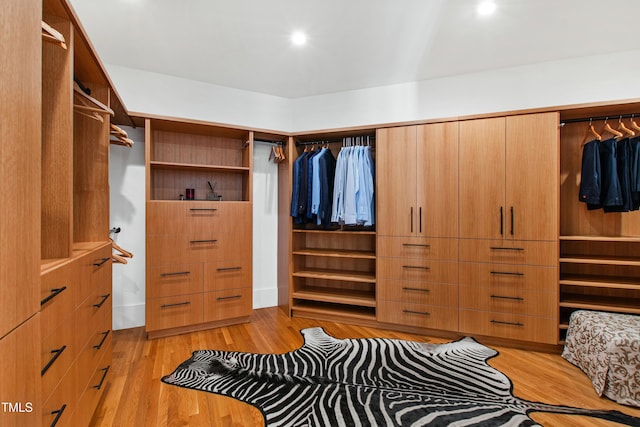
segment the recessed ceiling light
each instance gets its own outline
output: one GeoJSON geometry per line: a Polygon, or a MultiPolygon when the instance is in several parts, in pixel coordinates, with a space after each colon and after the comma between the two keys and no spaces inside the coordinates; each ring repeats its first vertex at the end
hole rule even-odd
{"type": "Polygon", "coordinates": [[[291,35],[290,39],[292,43],[293,44],[297,46],[302,46],[306,44],[307,40],[307,36],[304,32],[300,31],[294,31],[291,35]]]}
{"type": "Polygon", "coordinates": [[[490,15],[495,12],[496,9],[496,5],[494,1],[490,0],[484,0],[479,3],[476,9],[477,13],[482,16],[486,16],[490,15]]]}

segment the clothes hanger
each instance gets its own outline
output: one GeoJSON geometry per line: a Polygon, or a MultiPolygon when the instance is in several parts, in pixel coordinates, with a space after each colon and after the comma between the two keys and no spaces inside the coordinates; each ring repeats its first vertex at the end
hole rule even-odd
{"type": "Polygon", "coordinates": [[[635,136],[635,132],[634,131],[627,128],[622,121],[622,116],[620,116],[619,120],[619,124],[617,130],[625,133],[629,136],[635,136]]]}
{"type": "Polygon", "coordinates": [[[129,263],[128,262],[125,258],[121,256],[116,254],[112,254],[112,261],[116,263],[125,264],[129,263]]]}
{"type": "Polygon", "coordinates": [[[624,135],[620,132],[611,128],[611,127],[608,122],[608,117],[606,117],[605,120],[603,128],[600,132],[601,134],[605,132],[608,132],[616,137],[623,137],[624,135]]]}
{"type": "MultiPolygon", "coordinates": [[[[95,112],[87,113],[83,111],[74,108],[74,112],[83,116],[99,121],[100,123],[104,123],[104,119],[97,113],[95,112]]],[[[76,107],[76,105],[73,106],[76,107]]]]}
{"type": "Polygon", "coordinates": [[[87,106],[87,102],[89,102],[99,109],[101,112],[106,113],[112,116],[116,116],[113,110],[101,102],[94,98],[84,92],[76,82],[74,82],[74,95],[78,95],[81,103],[87,106]]]}
{"type": "Polygon", "coordinates": [[[634,120],[634,115],[632,115],[630,121],[630,126],[637,131],[640,132],[640,127],[634,120]]]}
{"type": "Polygon", "coordinates": [[[127,258],[133,258],[133,254],[130,252],[125,250],[121,247],[112,239],[111,240],[110,238],[113,249],[118,251],[119,253],[120,251],[120,256],[127,258]]]}
{"type": "Polygon", "coordinates": [[[42,35],[44,41],[50,42],[59,46],[66,50],[67,48],[66,42],[64,36],[44,21],[41,21],[42,35]]]}
{"type": "Polygon", "coordinates": [[[586,134],[581,144],[581,148],[594,138],[597,141],[601,141],[602,139],[601,135],[596,131],[592,123],[592,118],[590,118],[586,134]]]}

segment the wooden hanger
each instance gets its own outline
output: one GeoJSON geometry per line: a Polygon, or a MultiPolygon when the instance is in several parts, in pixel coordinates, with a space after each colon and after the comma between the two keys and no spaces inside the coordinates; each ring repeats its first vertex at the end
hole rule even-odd
{"type": "Polygon", "coordinates": [[[120,256],[127,258],[133,258],[133,254],[130,252],[125,250],[116,243],[114,242],[112,238],[111,240],[110,238],[113,249],[119,252],[120,252],[120,256]]]}
{"type": "Polygon", "coordinates": [[[43,20],[41,25],[42,29],[42,34],[43,40],[57,45],[61,47],[66,50],[67,48],[66,42],[64,36],[44,21],[43,20]]]}
{"type": "MultiPolygon", "coordinates": [[[[95,112],[87,113],[83,111],[74,108],[74,112],[83,116],[99,121],[100,123],[104,123],[104,119],[97,113],[95,112]]],[[[76,107],[76,105],[73,106],[76,107]]]]}
{"type": "Polygon", "coordinates": [[[620,116],[619,120],[619,124],[617,130],[625,133],[629,136],[635,136],[635,132],[634,131],[627,128],[622,121],[622,116],[620,116]]]}
{"type": "Polygon", "coordinates": [[[592,137],[596,139],[595,140],[599,141],[603,140],[602,139],[601,135],[597,133],[592,123],[592,119],[590,118],[587,132],[583,141],[581,145],[582,146],[584,146],[592,137]]]}
{"type": "Polygon", "coordinates": [[[84,92],[76,82],[74,82],[74,95],[77,95],[79,100],[81,104],[74,104],[74,106],[79,105],[83,105],[86,107],[90,102],[93,106],[97,108],[99,112],[105,113],[115,117],[115,114],[113,110],[101,102],[94,98],[84,92]]]}
{"type": "Polygon", "coordinates": [[[601,134],[605,132],[608,132],[616,137],[623,137],[624,135],[620,132],[611,128],[611,127],[608,123],[608,116],[605,120],[604,125],[600,133],[601,134]]]}
{"type": "Polygon", "coordinates": [[[125,264],[129,263],[128,262],[125,258],[121,256],[116,254],[112,254],[112,261],[116,263],[125,264]]]}
{"type": "Polygon", "coordinates": [[[632,114],[630,121],[630,126],[637,131],[640,132],[640,127],[634,120],[634,118],[632,114]]]}

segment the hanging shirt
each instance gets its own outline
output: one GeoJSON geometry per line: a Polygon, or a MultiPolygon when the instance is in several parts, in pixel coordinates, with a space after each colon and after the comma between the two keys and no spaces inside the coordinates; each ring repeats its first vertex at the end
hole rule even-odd
{"type": "Polygon", "coordinates": [[[579,194],[579,201],[587,204],[589,210],[597,209],[601,207],[600,201],[601,193],[601,167],[599,145],[599,141],[594,140],[587,143],[583,146],[582,161],[581,178],[579,194]]]}

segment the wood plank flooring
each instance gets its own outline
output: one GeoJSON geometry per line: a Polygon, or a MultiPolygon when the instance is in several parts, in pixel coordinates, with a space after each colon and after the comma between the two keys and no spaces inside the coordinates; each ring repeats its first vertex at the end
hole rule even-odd
{"type": "MultiPolygon", "coordinates": [[[[92,421],[91,426],[236,426],[247,427],[264,425],[260,411],[246,404],[225,397],[164,384],[159,380],[162,376],[170,373],[196,349],[214,349],[262,353],[283,353],[300,347],[303,343],[299,330],[307,327],[320,326],[336,338],[386,337],[438,343],[447,340],[425,336],[329,322],[287,317],[284,312],[276,308],[254,310],[251,323],[243,324],[159,339],[147,340],[143,328],[115,331],[113,338],[113,363],[111,379],[92,421]]],[[[621,405],[597,396],[589,380],[580,370],[561,358],[559,354],[544,353],[493,346],[501,354],[488,362],[512,379],[515,396],[534,401],[597,409],[615,409],[640,418],[640,409],[621,405]]],[[[533,413],[532,418],[546,426],[615,426],[615,423],[580,416],[533,413]]]]}

